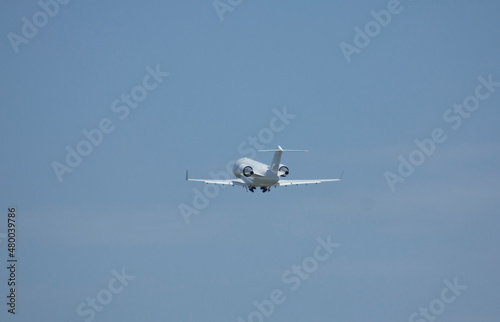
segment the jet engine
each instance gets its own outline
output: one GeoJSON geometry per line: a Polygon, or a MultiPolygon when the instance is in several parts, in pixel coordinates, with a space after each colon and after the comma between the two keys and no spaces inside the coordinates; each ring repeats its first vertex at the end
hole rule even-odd
{"type": "Polygon", "coordinates": [[[245,177],[249,177],[254,174],[254,172],[251,166],[245,166],[242,171],[242,172],[245,177]]]}
{"type": "Polygon", "coordinates": [[[279,175],[282,177],[286,177],[289,173],[289,168],[286,166],[281,166],[279,169],[279,175]]]}

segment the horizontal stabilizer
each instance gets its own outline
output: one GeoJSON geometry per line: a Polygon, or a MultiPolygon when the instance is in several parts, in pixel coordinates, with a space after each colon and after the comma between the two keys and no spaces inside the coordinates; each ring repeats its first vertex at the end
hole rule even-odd
{"type": "Polygon", "coordinates": [[[299,150],[283,149],[271,149],[269,150],[258,150],[258,152],[309,152],[309,150],[299,150]]]}

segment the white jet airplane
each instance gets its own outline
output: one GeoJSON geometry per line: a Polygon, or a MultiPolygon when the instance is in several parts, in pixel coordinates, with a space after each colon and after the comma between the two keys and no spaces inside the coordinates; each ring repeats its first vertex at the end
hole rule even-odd
{"type": "Polygon", "coordinates": [[[186,180],[203,182],[207,184],[231,185],[232,186],[238,185],[244,187],[252,192],[259,186],[263,192],[270,191],[271,187],[285,186],[307,184],[317,184],[325,182],[341,181],[343,174],[343,170],[339,179],[324,179],[302,180],[282,180],[281,177],[286,177],[289,173],[289,168],[280,163],[283,152],[307,152],[307,150],[284,150],[278,144],[277,149],[269,150],[258,150],[261,152],[275,152],[272,162],[270,166],[248,158],[242,158],[236,161],[233,167],[233,174],[238,178],[231,180],[194,179],[189,179],[187,170],[186,172],[186,180]]]}

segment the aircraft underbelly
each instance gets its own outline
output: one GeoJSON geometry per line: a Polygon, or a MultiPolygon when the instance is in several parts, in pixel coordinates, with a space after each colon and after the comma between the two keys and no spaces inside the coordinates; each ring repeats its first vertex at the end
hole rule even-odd
{"type": "Polygon", "coordinates": [[[278,178],[267,177],[263,177],[255,176],[252,180],[254,186],[263,187],[265,187],[273,185],[277,183],[278,182],[278,178]]]}

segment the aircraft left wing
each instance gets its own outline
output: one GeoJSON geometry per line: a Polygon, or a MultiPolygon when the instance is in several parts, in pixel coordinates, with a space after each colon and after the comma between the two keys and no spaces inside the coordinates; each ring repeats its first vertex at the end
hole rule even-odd
{"type": "Polygon", "coordinates": [[[343,170],[340,178],[336,179],[322,179],[302,180],[280,180],[275,184],[278,186],[302,185],[304,184],[308,185],[309,184],[317,184],[325,182],[330,182],[341,181],[343,176],[343,170]]]}
{"type": "Polygon", "coordinates": [[[207,184],[226,185],[230,185],[232,186],[237,185],[244,186],[245,184],[245,182],[241,179],[220,180],[204,179],[190,179],[188,176],[188,171],[186,171],[186,180],[188,181],[192,181],[203,182],[207,184]]]}

